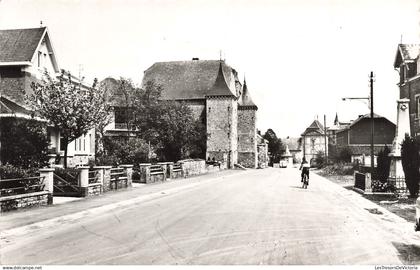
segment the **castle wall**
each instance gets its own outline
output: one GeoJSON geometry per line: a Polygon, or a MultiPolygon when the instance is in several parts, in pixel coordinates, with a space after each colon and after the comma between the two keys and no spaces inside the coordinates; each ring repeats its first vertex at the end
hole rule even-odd
{"type": "Polygon", "coordinates": [[[185,102],[191,110],[194,117],[194,119],[200,119],[201,115],[202,117],[203,111],[205,114],[206,104],[206,100],[204,99],[199,99],[195,100],[186,100],[185,102]]]}
{"type": "Polygon", "coordinates": [[[256,117],[256,109],[243,109],[239,108],[238,113],[238,160],[239,164],[249,168],[256,168],[258,164],[257,146],[256,117]]]}
{"type": "Polygon", "coordinates": [[[215,158],[216,161],[222,162],[229,168],[233,168],[234,164],[237,163],[238,155],[237,146],[238,148],[237,139],[238,135],[237,130],[238,121],[237,118],[238,116],[237,101],[229,97],[211,97],[206,100],[207,122],[207,146],[206,159],[210,158],[211,159],[215,158]]]}

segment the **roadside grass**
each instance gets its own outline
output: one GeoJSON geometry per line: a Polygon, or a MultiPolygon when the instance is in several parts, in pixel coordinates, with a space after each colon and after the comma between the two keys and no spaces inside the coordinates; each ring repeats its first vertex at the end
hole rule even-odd
{"type": "MultiPolygon", "coordinates": [[[[408,221],[408,222],[415,223],[415,216],[416,212],[415,208],[416,202],[416,198],[405,198],[399,197],[394,194],[370,194],[368,195],[362,194],[363,197],[383,207],[389,211],[408,221]]],[[[354,190],[352,188],[354,184],[353,175],[341,175],[325,173],[322,169],[318,170],[314,170],[315,173],[326,178],[331,181],[350,190],[354,190]]]]}

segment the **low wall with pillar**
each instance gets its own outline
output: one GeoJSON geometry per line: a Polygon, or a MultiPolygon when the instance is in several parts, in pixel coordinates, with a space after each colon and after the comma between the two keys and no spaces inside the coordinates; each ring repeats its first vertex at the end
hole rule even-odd
{"type": "Polygon", "coordinates": [[[4,212],[24,208],[29,208],[51,204],[53,203],[53,175],[54,169],[47,168],[45,169],[39,169],[41,183],[43,186],[43,190],[36,192],[21,194],[14,195],[10,196],[4,196],[0,197],[0,212],[4,212]]]}
{"type": "MultiPolygon", "coordinates": [[[[111,190],[119,189],[124,188],[128,188],[132,186],[133,165],[121,165],[117,168],[113,168],[112,166],[95,166],[92,170],[96,171],[98,180],[97,183],[101,183],[101,192],[107,192],[111,190]]],[[[85,193],[89,196],[90,192],[96,196],[96,192],[92,190],[99,187],[94,184],[89,184],[87,188],[93,189],[85,193]]]]}

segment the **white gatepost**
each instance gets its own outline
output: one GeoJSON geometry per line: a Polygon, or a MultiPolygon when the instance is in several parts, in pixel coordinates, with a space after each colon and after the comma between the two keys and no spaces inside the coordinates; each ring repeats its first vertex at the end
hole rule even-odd
{"type": "Polygon", "coordinates": [[[80,166],[82,167],[78,167],[79,172],[78,183],[79,187],[81,191],[81,195],[84,197],[87,197],[88,195],[89,177],[89,167],[87,166],[80,166]]]}
{"type": "Polygon", "coordinates": [[[39,169],[40,177],[41,178],[43,178],[44,187],[44,191],[48,191],[49,192],[48,199],[48,204],[52,204],[53,202],[53,198],[54,182],[54,178],[53,174],[55,170],[54,168],[41,168],[43,169],[39,169]]]}

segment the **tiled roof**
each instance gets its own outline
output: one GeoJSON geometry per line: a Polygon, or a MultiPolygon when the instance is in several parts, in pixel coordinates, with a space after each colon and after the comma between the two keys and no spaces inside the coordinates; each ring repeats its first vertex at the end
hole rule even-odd
{"type": "Polygon", "coordinates": [[[417,58],[419,54],[420,50],[420,44],[400,44],[399,46],[401,50],[402,55],[404,60],[413,60],[417,58]]]}
{"type": "Polygon", "coordinates": [[[398,68],[402,62],[411,62],[415,60],[416,60],[420,53],[420,44],[399,44],[398,47],[397,53],[394,62],[394,68],[398,68]]]}
{"type": "Polygon", "coordinates": [[[239,106],[242,107],[251,107],[257,109],[259,109],[258,108],[253,101],[249,93],[245,79],[244,82],[242,94],[241,98],[239,100],[239,106]]]}
{"type": "Polygon", "coordinates": [[[302,135],[302,136],[306,135],[310,133],[317,133],[323,135],[324,135],[324,128],[322,124],[317,120],[314,120],[310,126],[306,129],[302,135]]]}
{"type": "Polygon", "coordinates": [[[193,60],[190,61],[157,62],[145,71],[142,83],[143,86],[149,81],[153,80],[163,88],[162,99],[167,100],[205,99],[205,97],[213,87],[219,74],[219,67],[221,62],[224,77],[231,94],[236,93],[235,86],[235,78],[231,67],[227,65],[224,61],[214,60],[193,60]]]}
{"type": "Polygon", "coordinates": [[[0,62],[18,62],[31,61],[37,47],[46,29],[44,26],[40,28],[24,29],[4,30],[0,30],[0,62]]]}

